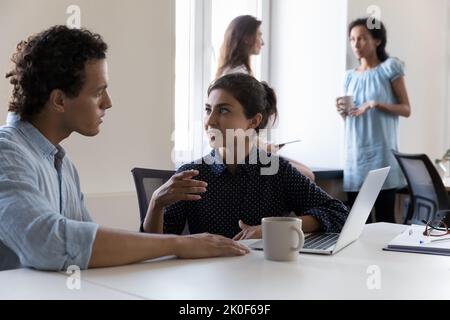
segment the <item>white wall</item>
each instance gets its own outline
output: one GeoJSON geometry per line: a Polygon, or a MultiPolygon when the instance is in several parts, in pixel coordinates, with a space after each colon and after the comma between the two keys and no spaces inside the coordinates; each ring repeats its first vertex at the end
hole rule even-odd
{"type": "Polygon", "coordinates": [[[402,118],[400,123],[399,142],[401,152],[426,153],[433,159],[441,156],[450,146],[450,116],[448,98],[449,83],[448,78],[450,67],[449,62],[449,11],[448,0],[361,0],[316,1],[276,0],[272,2],[271,23],[271,57],[270,80],[277,90],[279,99],[280,115],[279,127],[284,138],[299,138],[303,140],[300,144],[290,145],[281,153],[313,166],[338,167],[343,165],[343,125],[334,110],[334,98],[341,92],[344,70],[357,64],[348,45],[346,25],[353,19],[366,15],[366,9],[371,5],[378,5],[381,10],[381,18],[388,30],[388,50],[391,55],[401,58],[406,64],[406,80],[412,106],[412,116],[407,119],[402,118]]]}
{"type": "Polygon", "coordinates": [[[270,81],[276,90],[278,95],[280,119],[278,127],[281,132],[281,139],[302,139],[302,142],[287,146],[280,153],[300,161],[310,166],[335,168],[343,166],[343,153],[344,147],[343,122],[335,110],[335,98],[341,94],[343,78],[346,65],[345,61],[346,37],[345,33],[347,5],[345,0],[338,1],[320,0],[308,1],[288,0],[278,1],[272,1],[270,54],[271,58],[270,73],[270,81]]]}
{"type": "Polygon", "coordinates": [[[386,26],[388,33],[388,41],[387,50],[391,56],[400,57],[406,64],[406,81],[412,107],[412,115],[409,119],[401,118],[400,124],[399,145],[401,151],[413,153],[427,153],[432,160],[443,155],[444,151],[449,148],[449,132],[448,128],[450,121],[448,109],[448,80],[449,61],[448,50],[449,34],[447,25],[449,13],[447,0],[349,0],[349,21],[365,15],[367,6],[376,5],[381,8],[381,19],[386,26]]]}
{"type": "MultiPolygon", "coordinates": [[[[97,0],[93,1],[83,0],[76,1],[68,0],[0,0],[0,74],[4,75],[9,69],[9,59],[19,41],[54,24],[65,24],[67,19],[66,8],[75,3],[81,7],[81,25],[101,34],[109,45],[110,94],[113,100],[113,108],[108,111],[101,133],[96,138],[87,138],[74,134],[63,144],[79,171],[83,188],[94,218],[109,225],[121,225],[135,229],[138,213],[133,182],[130,170],[135,166],[140,166],[165,169],[172,168],[171,157],[172,144],[170,140],[173,129],[174,50],[174,0],[97,0]],[[128,205],[111,206],[115,194],[128,205]]],[[[0,83],[0,118],[5,119],[11,88],[8,81],[4,79],[0,83]]]]}

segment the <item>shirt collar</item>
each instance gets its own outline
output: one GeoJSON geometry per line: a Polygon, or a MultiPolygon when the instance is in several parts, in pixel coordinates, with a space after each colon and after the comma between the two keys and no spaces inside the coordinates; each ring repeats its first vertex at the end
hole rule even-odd
{"type": "MultiPolygon", "coordinates": [[[[245,163],[239,165],[239,169],[244,172],[251,173],[259,173],[262,166],[259,160],[258,154],[264,152],[263,150],[253,147],[251,151],[245,160],[245,163]]],[[[223,161],[223,160],[218,150],[214,149],[211,153],[204,157],[204,163],[210,164],[212,172],[217,175],[222,174],[227,168],[223,161]]]]}
{"type": "Polygon", "coordinates": [[[21,132],[27,139],[30,145],[37,147],[41,152],[44,157],[53,156],[57,154],[60,159],[64,158],[65,154],[65,150],[60,146],[55,146],[36,128],[32,124],[27,121],[21,120],[19,115],[15,113],[9,112],[7,116],[6,124],[10,126],[15,128],[21,132]]]}
{"type": "Polygon", "coordinates": [[[210,165],[211,169],[211,170],[214,174],[219,175],[223,173],[226,169],[226,165],[223,162],[223,160],[218,151],[218,150],[213,149],[210,154],[206,155],[204,158],[204,163],[210,165]]]}

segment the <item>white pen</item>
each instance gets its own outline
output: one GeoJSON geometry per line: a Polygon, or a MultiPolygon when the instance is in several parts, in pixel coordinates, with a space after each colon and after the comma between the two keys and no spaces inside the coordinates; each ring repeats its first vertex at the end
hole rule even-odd
{"type": "Polygon", "coordinates": [[[288,144],[296,143],[297,142],[301,142],[301,140],[293,140],[295,141],[291,141],[283,143],[276,145],[279,149],[283,147],[288,144]]]}

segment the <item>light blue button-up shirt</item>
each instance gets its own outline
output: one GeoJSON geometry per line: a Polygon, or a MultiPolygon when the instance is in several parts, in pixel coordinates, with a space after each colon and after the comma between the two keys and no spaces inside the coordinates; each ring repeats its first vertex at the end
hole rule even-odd
{"type": "Polygon", "coordinates": [[[65,154],[62,147],[53,145],[29,122],[21,121],[17,115],[9,113],[6,126],[0,127],[0,270],[13,268],[28,267],[44,270],[64,270],[73,264],[85,270],[89,263],[98,225],[93,222],[85,206],[77,171],[75,167],[65,154]]]}

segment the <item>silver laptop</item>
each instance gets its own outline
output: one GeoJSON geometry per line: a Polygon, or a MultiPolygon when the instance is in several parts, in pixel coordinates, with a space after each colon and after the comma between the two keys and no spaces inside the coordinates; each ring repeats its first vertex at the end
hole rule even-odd
{"type": "MultiPolygon", "coordinates": [[[[362,232],[366,221],[369,216],[373,206],[388,174],[390,167],[374,170],[369,172],[361,188],[353,206],[342,229],[341,233],[313,233],[306,236],[304,247],[299,251],[303,253],[311,253],[331,255],[341,250],[358,239],[362,232]]],[[[263,250],[263,241],[261,240],[249,246],[256,250],[263,250]]]]}

